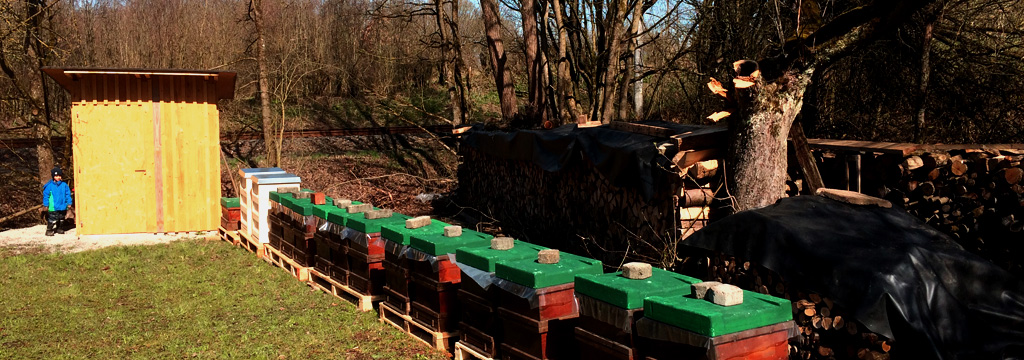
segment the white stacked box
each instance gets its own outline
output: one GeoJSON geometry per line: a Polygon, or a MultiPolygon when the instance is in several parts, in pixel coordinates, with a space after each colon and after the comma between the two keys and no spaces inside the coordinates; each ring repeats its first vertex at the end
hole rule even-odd
{"type": "Polygon", "coordinates": [[[280,188],[291,188],[300,187],[301,180],[297,175],[285,173],[283,174],[258,174],[252,176],[253,182],[252,189],[249,194],[251,198],[250,230],[253,237],[250,239],[259,239],[259,243],[269,243],[269,222],[268,218],[270,205],[269,193],[275,191],[280,188]]]}
{"type": "Polygon", "coordinates": [[[239,232],[249,239],[254,239],[253,234],[250,230],[250,225],[252,221],[251,213],[252,203],[251,193],[253,188],[253,183],[252,176],[259,174],[282,174],[286,173],[283,169],[275,167],[271,168],[252,168],[240,169],[239,173],[243,178],[243,188],[239,189],[239,196],[241,211],[241,219],[240,217],[241,226],[239,232]]]}

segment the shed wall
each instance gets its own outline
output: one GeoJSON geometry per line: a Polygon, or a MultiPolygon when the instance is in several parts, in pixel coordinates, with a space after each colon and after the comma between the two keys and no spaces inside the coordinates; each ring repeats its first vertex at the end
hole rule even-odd
{"type": "Polygon", "coordinates": [[[76,198],[80,234],[99,234],[153,232],[171,232],[213,230],[218,226],[217,202],[220,196],[219,175],[219,133],[216,88],[213,79],[199,76],[145,76],[98,74],[88,74],[78,77],[78,89],[73,89],[72,121],[76,198]]]}

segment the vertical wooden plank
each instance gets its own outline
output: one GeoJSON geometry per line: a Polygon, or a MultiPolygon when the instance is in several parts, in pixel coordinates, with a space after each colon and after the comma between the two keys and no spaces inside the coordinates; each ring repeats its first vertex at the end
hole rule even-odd
{"type": "MultiPolygon", "coordinates": [[[[158,86],[154,86],[151,94],[152,98],[152,135],[153,147],[152,158],[154,162],[154,173],[152,179],[154,186],[154,218],[155,232],[165,232],[164,188],[163,175],[164,170],[163,147],[163,132],[161,106],[161,93],[158,86]]],[[[159,78],[156,79],[158,83],[159,78]]]]}
{"type": "Polygon", "coordinates": [[[214,82],[210,79],[204,79],[203,84],[203,89],[202,106],[206,110],[204,118],[206,122],[207,143],[203,145],[207,150],[207,161],[209,165],[205,174],[207,178],[207,191],[208,197],[206,206],[209,211],[207,218],[207,227],[214,228],[219,225],[219,214],[218,207],[220,195],[221,171],[219,129],[219,121],[216,112],[216,100],[210,101],[211,95],[215,93],[214,82]]]}

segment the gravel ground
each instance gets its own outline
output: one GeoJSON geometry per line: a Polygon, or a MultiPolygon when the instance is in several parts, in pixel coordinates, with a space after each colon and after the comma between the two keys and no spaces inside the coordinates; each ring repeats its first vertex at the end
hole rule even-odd
{"type": "Polygon", "coordinates": [[[46,225],[38,225],[32,227],[16,229],[0,232],[0,248],[7,248],[16,252],[20,250],[37,252],[42,250],[68,252],[76,252],[96,249],[111,246],[136,245],[150,245],[197,237],[193,234],[162,235],[148,234],[96,235],[77,236],[75,228],[64,233],[51,236],[44,236],[46,225]]]}

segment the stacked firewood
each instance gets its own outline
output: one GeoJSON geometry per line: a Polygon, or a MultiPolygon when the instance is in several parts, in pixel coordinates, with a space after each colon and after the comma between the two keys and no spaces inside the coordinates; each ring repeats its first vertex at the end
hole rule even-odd
{"type": "Polygon", "coordinates": [[[954,238],[966,249],[984,257],[1018,276],[1024,277],[1024,265],[1019,256],[1024,247],[1024,171],[1024,155],[985,151],[957,151],[953,152],[937,152],[908,156],[897,166],[903,175],[899,182],[886,187],[881,195],[954,238]]]}
{"type": "Polygon", "coordinates": [[[870,331],[853,319],[847,310],[833,300],[814,293],[790,287],[781,276],[763,267],[723,254],[710,254],[699,261],[701,266],[692,275],[715,281],[732,284],[748,290],[783,298],[793,301],[793,317],[797,324],[799,335],[790,341],[790,349],[791,359],[856,359],[875,360],[888,359],[893,346],[893,341],[870,331]]]}
{"type": "Polygon", "coordinates": [[[514,236],[540,244],[573,251],[616,264],[627,256],[657,263],[667,245],[664,241],[680,226],[677,211],[672,208],[679,194],[684,194],[683,183],[678,174],[666,173],[663,179],[655,179],[661,192],[648,201],[635,189],[615,186],[587,161],[576,158],[558,172],[547,172],[532,162],[501,159],[487,155],[469,146],[460,148],[459,187],[454,201],[460,206],[475,209],[484,214],[483,222],[491,221],[500,222],[504,229],[512,230],[514,236]]]}

